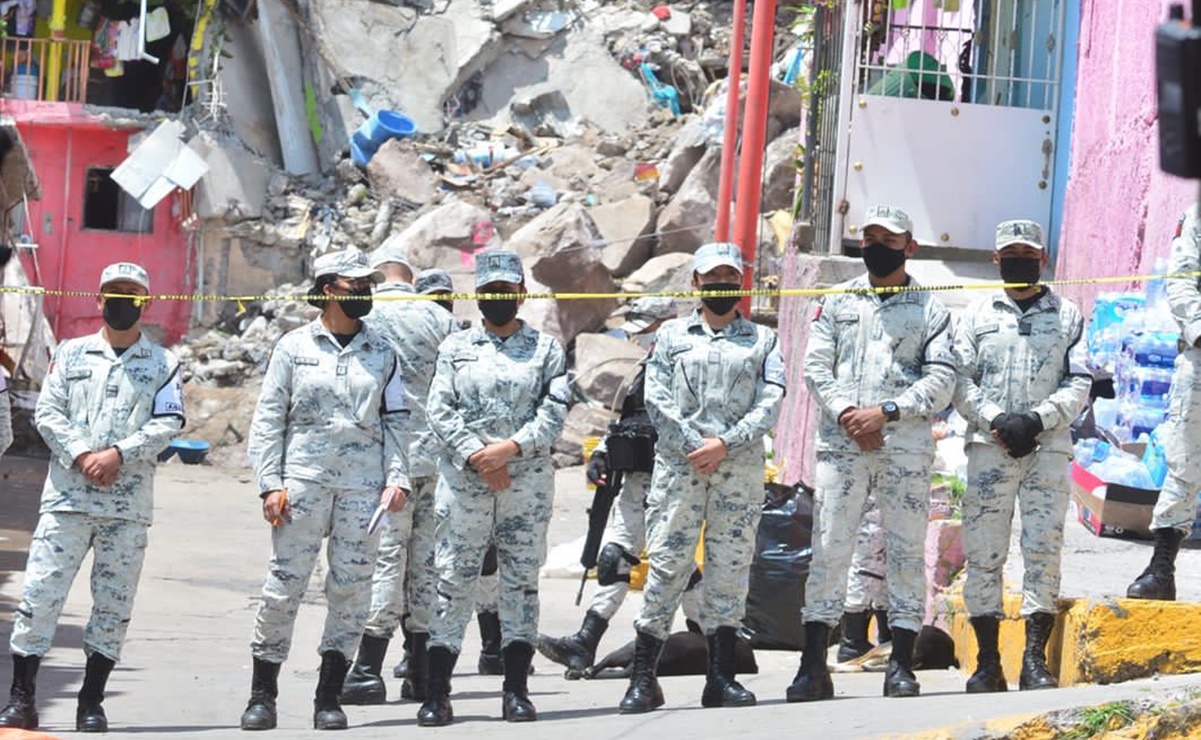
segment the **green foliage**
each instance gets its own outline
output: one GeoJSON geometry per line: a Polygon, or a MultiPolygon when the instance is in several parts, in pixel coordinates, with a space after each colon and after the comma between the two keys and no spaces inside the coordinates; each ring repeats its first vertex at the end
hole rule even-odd
{"type": "Polygon", "coordinates": [[[1134,706],[1129,701],[1121,701],[1108,703],[1082,710],[1080,714],[1080,720],[1077,724],[1060,735],[1061,740],[1087,740],[1108,731],[1124,727],[1132,723],[1135,718],[1134,706]]]}

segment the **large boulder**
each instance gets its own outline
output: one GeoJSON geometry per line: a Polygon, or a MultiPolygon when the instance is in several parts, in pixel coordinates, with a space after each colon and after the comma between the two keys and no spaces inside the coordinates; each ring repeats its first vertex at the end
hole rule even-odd
{"type": "Polygon", "coordinates": [[[780,210],[791,210],[795,196],[797,175],[796,161],[800,142],[800,128],[793,128],[783,133],[770,143],[766,149],[764,161],[764,180],[761,198],[760,211],[765,212],[780,210]]]}
{"type": "Polygon", "coordinates": [[[576,382],[579,389],[589,400],[614,410],[619,410],[625,391],[637,373],[638,364],[645,355],[645,351],[635,343],[608,334],[584,333],[576,337],[575,358],[576,382]]]}
{"type": "MultiPolygon", "coordinates": [[[[679,293],[692,291],[692,255],[678,252],[654,257],[624,280],[621,287],[623,293],[655,293],[666,292],[679,293]]],[[[680,314],[684,313],[691,308],[682,302],[680,306],[680,314]]]]}
{"type": "Polygon", "coordinates": [[[720,148],[714,147],[707,150],[685,180],[680,189],[661,213],[658,222],[659,240],[656,252],[662,254],[673,252],[695,252],[698,247],[713,240],[717,208],[717,195],[720,177],[720,148]]]}
{"type": "Polygon", "coordinates": [[[676,193],[692,170],[701,159],[710,143],[708,132],[702,118],[694,117],[681,128],[673,140],[671,150],[659,168],[659,176],[658,185],[659,189],[668,193],[676,193]]]}
{"type": "Polygon", "coordinates": [[[489,211],[463,201],[451,201],[430,211],[416,220],[398,236],[398,240],[408,251],[411,260],[418,269],[437,267],[453,272],[461,271],[471,263],[470,255],[482,248],[499,244],[489,211]]]}
{"type": "MultiPolygon", "coordinates": [[[[564,203],[550,209],[524,226],[510,238],[507,246],[520,254],[526,267],[528,288],[532,292],[579,293],[613,293],[614,286],[610,273],[602,261],[597,246],[602,239],[596,225],[584,206],[573,203],[564,203]]],[[[581,332],[598,329],[616,305],[616,299],[537,299],[527,303],[526,316],[534,326],[555,336],[566,346],[581,332]]]]}
{"type": "Polygon", "coordinates": [[[626,276],[646,262],[651,256],[654,244],[652,236],[655,228],[655,205],[652,199],[644,195],[637,194],[622,201],[596,206],[589,210],[604,242],[601,251],[602,264],[616,277],[626,276]]]}
{"type": "Polygon", "coordinates": [[[552,459],[556,468],[576,466],[583,464],[583,443],[586,437],[603,437],[607,430],[609,422],[617,418],[617,414],[604,408],[591,406],[586,404],[576,404],[569,409],[562,433],[552,446],[552,459]]]}
{"type": "Polygon", "coordinates": [[[432,169],[409,141],[393,139],[384,143],[368,163],[367,176],[377,199],[397,199],[419,206],[430,202],[437,192],[437,179],[432,169]]]}

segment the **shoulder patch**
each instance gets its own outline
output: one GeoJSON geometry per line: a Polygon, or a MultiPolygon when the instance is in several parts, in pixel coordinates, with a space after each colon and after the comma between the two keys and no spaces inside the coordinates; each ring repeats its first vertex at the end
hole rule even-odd
{"type": "Polygon", "coordinates": [[[769,353],[764,362],[763,371],[764,381],[782,387],[786,387],[786,375],[785,366],[781,352],[778,346],[769,353]]]}
{"type": "Polygon", "coordinates": [[[406,387],[398,363],[394,363],[391,376],[386,384],[382,397],[382,413],[387,414],[409,411],[406,395],[406,387]]]}
{"type": "Polygon", "coordinates": [[[1182,216],[1178,222],[1173,238],[1174,239],[1180,238],[1183,232],[1183,229],[1186,218],[1185,216],[1182,216]]]}
{"type": "Polygon", "coordinates": [[[570,398],[569,384],[566,374],[555,377],[551,380],[549,385],[548,394],[552,400],[563,404],[567,404],[570,398]]]}
{"type": "Polygon", "coordinates": [[[159,388],[155,395],[152,414],[154,417],[173,416],[184,418],[184,407],[181,372],[176,368],[172,375],[164,385],[159,388]]]}

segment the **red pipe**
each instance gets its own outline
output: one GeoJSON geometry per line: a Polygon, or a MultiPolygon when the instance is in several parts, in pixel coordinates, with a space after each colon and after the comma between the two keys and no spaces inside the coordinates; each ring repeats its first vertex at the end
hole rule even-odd
{"type": "MultiPolygon", "coordinates": [[[[774,25],[776,10],[776,0],[756,0],[752,25],[752,40],[748,70],[748,87],[741,153],[739,164],[735,222],[735,240],[741,248],[746,269],[743,276],[743,288],[749,290],[756,257],[766,125],[770,92],[771,68],[774,52],[774,25]]],[[[750,296],[745,296],[739,304],[744,316],[750,316],[750,296]]]]}
{"type": "Polygon", "coordinates": [[[732,33],[731,37],[723,140],[715,233],[715,240],[719,242],[730,242],[730,217],[732,204],[738,131],[743,48],[745,41],[746,0],[734,0],[732,33]]]}

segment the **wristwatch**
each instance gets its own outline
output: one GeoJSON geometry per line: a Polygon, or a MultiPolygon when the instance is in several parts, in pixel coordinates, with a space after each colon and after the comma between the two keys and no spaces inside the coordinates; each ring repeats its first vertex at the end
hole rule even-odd
{"type": "Polygon", "coordinates": [[[886,401],[881,405],[881,409],[888,421],[893,422],[900,420],[900,411],[898,405],[893,401],[886,401]]]}

